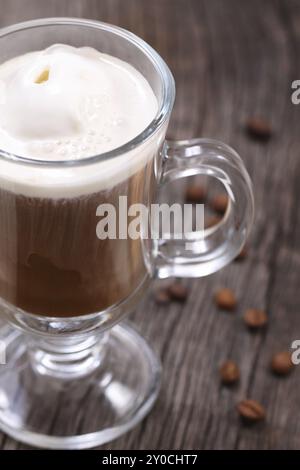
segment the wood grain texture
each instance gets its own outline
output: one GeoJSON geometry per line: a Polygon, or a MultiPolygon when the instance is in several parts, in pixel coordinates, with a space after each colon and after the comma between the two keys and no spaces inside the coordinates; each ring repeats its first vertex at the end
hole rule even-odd
{"type": "MultiPolygon", "coordinates": [[[[300,449],[300,365],[287,379],[278,379],[269,373],[271,353],[289,348],[292,340],[300,338],[300,206],[300,136],[299,129],[300,107],[291,104],[291,81],[300,78],[300,3],[295,0],[161,0],[47,0],[0,0],[0,20],[1,26],[32,18],[52,16],[77,16],[97,19],[116,24],[131,30],[149,42],[169,64],[177,83],[177,97],[169,133],[177,138],[202,136],[218,138],[234,146],[243,157],[254,183],[256,204],[256,219],[251,238],[249,256],[243,263],[234,263],[215,275],[188,283],[191,289],[187,303],[157,307],[151,292],[131,318],[160,355],[164,366],[163,386],[158,401],[149,416],[131,432],[103,448],[112,449],[300,449]],[[235,409],[237,401],[246,397],[260,400],[267,410],[267,423],[248,428],[240,422],[235,409]],[[269,143],[263,144],[252,141],[244,134],[243,123],[254,114],[264,115],[271,122],[275,132],[269,143]],[[265,332],[253,335],[244,328],[242,313],[248,306],[266,309],[270,318],[269,327],[265,332]],[[230,287],[237,293],[239,304],[237,314],[219,313],[212,302],[213,292],[220,286],[230,287]],[[219,385],[218,366],[227,358],[237,361],[241,369],[241,380],[238,387],[229,390],[219,385]]],[[[0,445],[3,449],[28,448],[1,434],[0,445]]]]}

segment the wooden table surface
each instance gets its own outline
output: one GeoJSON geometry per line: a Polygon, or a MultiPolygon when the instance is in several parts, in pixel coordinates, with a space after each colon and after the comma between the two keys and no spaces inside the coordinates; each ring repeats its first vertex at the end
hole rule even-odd
{"type": "MultiPolygon", "coordinates": [[[[300,2],[296,0],[109,0],[0,0],[0,16],[1,26],[33,18],[55,16],[72,16],[97,19],[122,26],[136,33],[152,45],[169,64],[177,83],[177,97],[169,132],[179,138],[202,136],[217,138],[235,147],[242,156],[253,180],[255,191],[256,215],[247,261],[232,264],[215,275],[188,282],[191,290],[187,303],[156,306],[151,291],[131,318],[160,356],[164,365],[163,386],[157,402],[149,416],[132,431],[103,448],[112,449],[300,449],[300,366],[287,378],[275,378],[269,371],[270,358],[275,351],[288,350],[293,339],[300,339],[300,165],[300,107],[291,103],[291,82],[300,78],[300,2]],[[258,400],[267,408],[267,421],[248,428],[241,423],[236,412],[236,403],[246,397],[258,400]],[[258,143],[248,138],[243,129],[244,122],[252,115],[264,115],[272,124],[274,134],[268,143],[258,143]],[[263,333],[250,334],[243,325],[242,315],[247,307],[264,308],[269,316],[269,326],[263,333]],[[239,299],[237,313],[217,312],[212,300],[215,289],[224,286],[234,289],[239,299]],[[219,385],[218,366],[227,358],[237,361],[241,369],[241,380],[237,387],[229,389],[219,385]]],[[[3,449],[28,448],[1,434],[0,445],[3,449]]]]}

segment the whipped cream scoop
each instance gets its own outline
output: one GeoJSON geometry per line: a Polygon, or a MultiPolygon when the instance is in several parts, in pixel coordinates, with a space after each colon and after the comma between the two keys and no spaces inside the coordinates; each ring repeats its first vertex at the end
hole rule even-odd
{"type": "Polygon", "coordinates": [[[156,115],[158,106],[156,98],[147,80],[131,65],[117,58],[99,52],[89,47],[76,48],[66,45],[58,44],[41,51],[35,51],[12,59],[0,65],[0,148],[7,152],[31,158],[61,160],[82,158],[102,153],[117,148],[135,137],[147,127],[156,115]]]}

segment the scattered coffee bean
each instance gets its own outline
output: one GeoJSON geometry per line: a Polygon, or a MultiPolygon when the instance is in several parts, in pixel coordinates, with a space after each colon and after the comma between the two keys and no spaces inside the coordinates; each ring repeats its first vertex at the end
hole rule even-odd
{"type": "Polygon", "coordinates": [[[194,185],[189,186],[186,190],[186,201],[192,203],[203,203],[206,197],[206,192],[205,188],[199,185],[194,184],[194,185]]]}
{"type": "Polygon", "coordinates": [[[242,261],[247,257],[248,253],[247,247],[245,245],[237,256],[236,255],[235,261],[242,261]]]}
{"type": "Polygon", "coordinates": [[[177,281],[172,284],[169,287],[168,291],[170,296],[172,300],[177,300],[175,301],[183,302],[187,299],[188,293],[188,289],[184,285],[177,281]]]}
{"type": "Polygon", "coordinates": [[[294,366],[291,360],[291,353],[288,351],[281,351],[283,352],[276,353],[273,357],[271,363],[271,368],[274,373],[282,376],[286,375],[290,373],[294,366]]]}
{"type": "Polygon", "coordinates": [[[210,228],[216,225],[221,222],[222,218],[223,217],[217,216],[212,216],[208,218],[207,218],[204,223],[205,229],[210,228]]]}
{"type": "Polygon", "coordinates": [[[266,416],[266,413],[264,407],[258,402],[254,400],[248,399],[246,399],[237,404],[237,409],[240,415],[245,421],[250,422],[256,422],[264,420],[266,416]]]}
{"type": "Polygon", "coordinates": [[[220,214],[224,214],[226,211],[228,204],[228,196],[225,194],[218,194],[210,201],[210,205],[212,209],[220,214]]]}
{"type": "Polygon", "coordinates": [[[253,138],[258,140],[265,141],[269,140],[272,134],[272,130],[270,125],[268,121],[261,117],[254,117],[247,120],[246,127],[247,133],[253,138]]]}
{"type": "Polygon", "coordinates": [[[220,373],[221,379],[223,384],[229,385],[233,385],[234,384],[239,380],[240,374],[239,369],[237,365],[234,361],[230,360],[225,361],[220,368],[220,373]]]}
{"type": "Polygon", "coordinates": [[[232,290],[226,288],[222,288],[216,293],[215,297],[215,301],[218,307],[221,309],[230,311],[235,309],[237,304],[237,301],[235,296],[232,290]]]}
{"type": "Polygon", "coordinates": [[[155,293],[155,300],[157,304],[161,304],[162,305],[166,304],[170,302],[170,297],[169,293],[167,289],[161,289],[156,292],[155,293]]]}
{"type": "Polygon", "coordinates": [[[268,318],[267,317],[266,313],[262,310],[252,308],[248,309],[247,309],[244,315],[244,320],[247,326],[251,329],[256,329],[264,327],[267,323],[268,318]]]}

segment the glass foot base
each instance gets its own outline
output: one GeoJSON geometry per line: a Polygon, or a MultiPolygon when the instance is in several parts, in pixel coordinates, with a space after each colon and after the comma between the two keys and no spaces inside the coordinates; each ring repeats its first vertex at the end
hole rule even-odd
{"type": "Polygon", "coordinates": [[[137,424],[149,411],[157,396],[160,383],[160,363],[143,338],[133,329],[126,325],[117,325],[110,332],[105,349],[105,355],[99,367],[87,375],[78,379],[51,377],[32,367],[23,334],[6,326],[0,329],[0,338],[6,347],[6,364],[0,364],[0,428],[9,435],[18,440],[35,447],[58,449],[81,449],[94,447],[108,442],[126,432],[137,424]]]}

